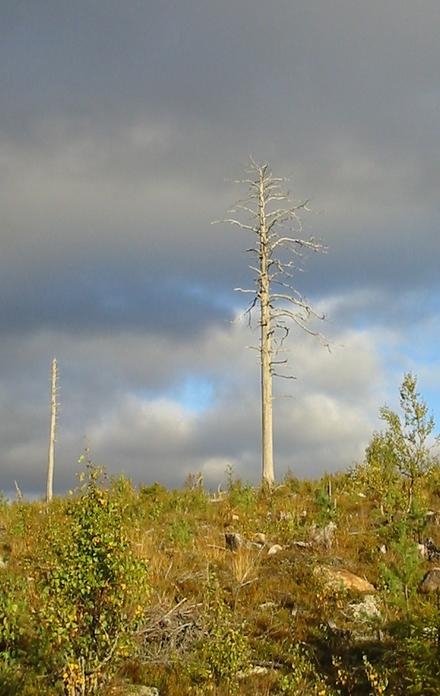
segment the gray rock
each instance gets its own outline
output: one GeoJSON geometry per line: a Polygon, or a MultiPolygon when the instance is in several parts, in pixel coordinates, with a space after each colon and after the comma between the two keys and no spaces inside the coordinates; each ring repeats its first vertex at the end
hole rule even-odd
{"type": "Polygon", "coordinates": [[[427,593],[435,592],[440,590],[440,567],[434,567],[426,573],[422,581],[420,588],[422,592],[427,593]]]}
{"type": "Polygon", "coordinates": [[[362,601],[358,602],[353,602],[349,604],[349,609],[350,613],[355,620],[359,622],[364,622],[373,619],[378,619],[382,618],[376,597],[372,595],[366,595],[362,601]]]}
{"type": "Polygon", "coordinates": [[[225,543],[227,548],[232,551],[236,551],[243,546],[243,540],[240,534],[236,533],[228,532],[225,535],[225,543]]]}
{"type": "Polygon", "coordinates": [[[426,555],[429,561],[440,561],[440,548],[437,546],[432,538],[427,538],[424,543],[424,546],[426,550],[426,555]]]}
{"type": "Polygon", "coordinates": [[[160,696],[159,690],[155,687],[146,686],[140,685],[132,685],[129,689],[125,694],[125,696],[160,696]]]}
{"type": "Polygon", "coordinates": [[[337,525],[333,522],[329,522],[325,527],[321,528],[315,527],[317,526],[312,526],[310,530],[310,538],[312,542],[317,545],[322,545],[328,550],[333,546],[337,525]]]}

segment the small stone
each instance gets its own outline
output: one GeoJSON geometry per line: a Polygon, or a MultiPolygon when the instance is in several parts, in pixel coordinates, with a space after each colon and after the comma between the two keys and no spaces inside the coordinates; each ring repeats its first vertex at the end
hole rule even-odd
{"type": "Polygon", "coordinates": [[[295,540],[292,542],[294,546],[296,546],[300,548],[306,549],[311,547],[311,545],[309,542],[305,542],[300,540],[295,540]]]}
{"type": "Polygon", "coordinates": [[[267,674],[269,670],[266,667],[257,665],[252,668],[250,673],[252,674],[250,675],[263,675],[267,674]]]}
{"type": "Polygon", "coordinates": [[[242,680],[252,676],[262,676],[267,674],[269,670],[265,666],[257,666],[250,667],[250,668],[246,670],[241,670],[237,672],[237,679],[242,680]]]}
{"type": "Polygon", "coordinates": [[[259,605],[259,609],[264,611],[265,610],[273,609],[277,607],[276,603],[272,601],[267,601],[269,602],[265,602],[259,605]]]}
{"type": "Polygon", "coordinates": [[[278,516],[277,516],[279,521],[284,521],[291,520],[293,516],[291,511],[279,511],[278,516]]]}
{"type": "Polygon", "coordinates": [[[262,546],[266,544],[267,539],[265,534],[263,533],[255,533],[254,538],[255,543],[262,546]]]}
{"type": "Polygon", "coordinates": [[[283,550],[283,548],[281,545],[277,544],[274,545],[269,548],[268,552],[268,556],[271,556],[276,554],[283,550]]]}
{"type": "Polygon", "coordinates": [[[387,551],[387,548],[385,544],[382,544],[379,548],[379,552],[384,555],[386,555],[387,551]]]}
{"type": "Polygon", "coordinates": [[[425,593],[429,593],[434,592],[440,590],[440,567],[434,567],[426,573],[423,579],[420,587],[421,591],[425,593]]]}
{"type": "Polygon", "coordinates": [[[125,693],[125,696],[160,696],[160,692],[156,687],[137,685],[130,686],[130,690],[125,693]]]}

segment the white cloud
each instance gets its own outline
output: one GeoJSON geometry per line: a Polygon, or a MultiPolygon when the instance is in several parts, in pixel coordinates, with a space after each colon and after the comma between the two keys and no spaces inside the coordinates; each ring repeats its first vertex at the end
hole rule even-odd
{"type": "MultiPolygon", "coordinates": [[[[24,363],[32,356],[42,362],[49,343],[57,347],[61,385],[61,408],[57,456],[56,479],[59,485],[70,485],[78,456],[85,443],[90,448],[93,458],[114,473],[122,470],[137,480],[158,480],[168,484],[180,484],[189,472],[202,471],[208,483],[216,485],[230,464],[237,474],[256,482],[260,469],[260,429],[258,356],[245,348],[250,338],[246,324],[232,324],[224,327],[210,326],[196,342],[167,340],[139,334],[128,334],[105,338],[40,335],[29,341],[20,358],[24,363]],[[213,385],[213,400],[198,412],[175,399],[162,396],[188,374],[200,375],[213,385]]],[[[289,389],[291,397],[274,401],[275,453],[278,476],[290,468],[300,475],[316,475],[320,472],[348,466],[360,456],[377,422],[377,412],[387,393],[381,358],[379,336],[350,330],[335,337],[336,348],[330,354],[304,334],[298,334],[292,344],[292,363],[298,379],[276,388],[278,392],[289,389]]],[[[39,390],[27,381],[20,385],[21,399],[28,388],[33,399],[34,415],[32,420],[28,412],[22,412],[23,431],[11,428],[2,446],[5,476],[17,471],[23,485],[31,472],[32,486],[38,478],[35,474],[36,459],[40,461],[39,470],[43,472],[46,452],[44,408],[34,406],[39,390]]],[[[1,408],[4,430],[8,432],[10,415],[6,398],[1,408]]],[[[42,394],[48,387],[40,378],[39,383],[42,394]]],[[[14,386],[12,380],[6,387],[12,393],[14,386]]]]}

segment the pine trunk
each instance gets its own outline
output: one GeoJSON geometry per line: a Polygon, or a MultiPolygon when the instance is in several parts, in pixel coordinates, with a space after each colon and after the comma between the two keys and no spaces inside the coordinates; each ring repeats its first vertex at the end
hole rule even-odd
{"type": "Polygon", "coordinates": [[[262,436],[262,480],[271,487],[274,482],[273,445],[272,401],[272,382],[271,361],[272,357],[270,307],[269,271],[268,267],[269,257],[269,244],[266,220],[263,175],[260,171],[259,192],[259,221],[260,243],[259,249],[260,273],[260,303],[261,343],[260,347],[261,365],[261,378],[262,436]]]}
{"type": "Polygon", "coordinates": [[[55,358],[52,362],[51,385],[51,414],[49,440],[48,460],[47,481],[47,491],[46,498],[47,502],[51,502],[53,495],[54,461],[55,453],[55,440],[56,432],[57,410],[57,362],[55,358]]]}

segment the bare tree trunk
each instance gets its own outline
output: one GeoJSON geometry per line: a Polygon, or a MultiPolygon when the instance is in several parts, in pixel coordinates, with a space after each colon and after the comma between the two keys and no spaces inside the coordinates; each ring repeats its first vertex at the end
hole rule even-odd
{"type": "Polygon", "coordinates": [[[287,194],[281,188],[282,179],[273,176],[267,164],[257,164],[251,157],[250,168],[246,170],[250,177],[238,182],[248,185],[248,197],[238,202],[228,212],[232,214],[240,213],[247,217],[247,223],[233,216],[222,220],[255,235],[257,239],[248,251],[258,258],[258,264],[249,266],[255,274],[255,288],[236,288],[239,292],[252,294],[253,298],[245,313],[251,322],[252,310],[259,305],[260,346],[250,346],[259,352],[261,368],[262,465],[262,480],[271,487],[274,481],[272,409],[273,405],[273,377],[293,379],[292,375],[283,373],[283,367],[289,362],[280,355],[285,352],[284,343],[289,334],[291,324],[295,324],[307,333],[319,337],[325,343],[319,333],[307,326],[309,318],[325,318],[316,313],[293,285],[295,271],[299,268],[298,263],[304,251],[320,252],[324,250],[323,246],[312,238],[307,240],[295,235],[302,232],[302,224],[299,215],[301,210],[307,211],[307,201],[293,206],[287,194]],[[283,201],[286,207],[276,207],[283,201]]]}
{"type": "Polygon", "coordinates": [[[46,498],[47,502],[51,502],[53,495],[54,461],[55,453],[55,444],[57,415],[57,386],[58,372],[56,359],[53,359],[52,363],[51,382],[51,415],[49,441],[48,459],[47,482],[47,491],[46,498]]]}
{"type": "Polygon", "coordinates": [[[259,194],[258,198],[260,237],[259,250],[260,272],[259,276],[260,282],[260,313],[261,335],[260,355],[261,359],[261,387],[262,393],[261,398],[262,420],[262,477],[264,482],[271,486],[274,482],[273,441],[273,428],[272,409],[273,405],[272,392],[272,383],[271,360],[272,356],[270,308],[270,289],[268,267],[269,256],[268,237],[265,208],[265,198],[263,174],[260,170],[259,183],[259,194]]]}

